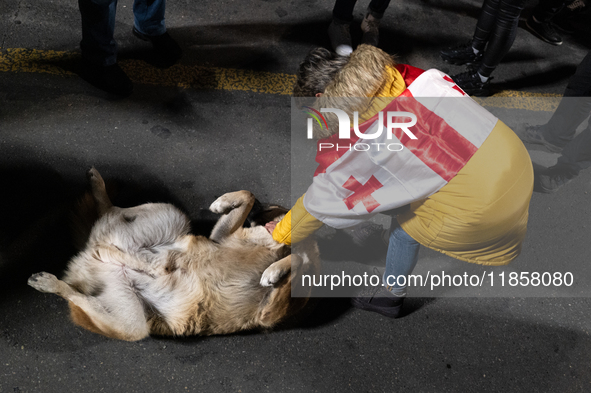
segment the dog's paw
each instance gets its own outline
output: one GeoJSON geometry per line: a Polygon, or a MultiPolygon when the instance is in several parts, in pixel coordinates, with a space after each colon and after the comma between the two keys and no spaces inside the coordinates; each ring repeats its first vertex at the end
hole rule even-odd
{"type": "Polygon", "coordinates": [[[222,196],[218,198],[210,205],[209,210],[214,213],[219,214],[224,214],[228,212],[234,208],[232,201],[225,195],[222,195],[222,196]]]}
{"type": "Polygon", "coordinates": [[[287,272],[287,270],[283,269],[281,265],[274,263],[267,268],[263,273],[260,282],[262,286],[268,287],[272,286],[281,280],[282,276],[283,278],[287,272]]]}
{"type": "Polygon", "coordinates": [[[44,272],[40,272],[32,275],[28,280],[28,285],[36,289],[41,292],[50,293],[57,293],[59,285],[59,280],[53,275],[49,273],[44,272]]]}

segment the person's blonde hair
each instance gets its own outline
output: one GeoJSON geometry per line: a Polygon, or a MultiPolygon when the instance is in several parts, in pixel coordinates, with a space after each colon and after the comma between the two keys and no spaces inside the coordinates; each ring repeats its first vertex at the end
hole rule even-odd
{"type": "MultiPolygon", "coordinates": [[[[387,67],[395,67],[396,63],[393,57],[380,49],[369,45],[361,45],[349,56],[340,56],[323,48],[318,48],[310,51],[298,69],[297,78],[293,93],[294,97],[315,97],[318,92],[324,94],[317,98],[312,106],[316,109],[325,108],[339,108],[343,110],[353,119],[353,112],[364,113],[372,106],[375,95],[383,89],[387,79],[387,67]]],[[[338,130],[338,118],[334,113],[326,112],[324,114],[328,125],[328,129],[314,124],[314,137],[319,138],[328,137],[338,130]]]]}

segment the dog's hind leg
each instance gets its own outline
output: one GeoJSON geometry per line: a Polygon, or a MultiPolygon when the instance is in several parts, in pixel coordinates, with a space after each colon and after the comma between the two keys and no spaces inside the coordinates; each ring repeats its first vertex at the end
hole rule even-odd
{"type": "MultiPolygon", "coordinates": [[[[95,297],[85,295],[77,291],[65,282],[57,279],[54,275],[44,272],[32,275],[28,280],[28,284],[41,292],[56,294],[69,301],[72,318],[76,324],[93,332],[112,338],[130,341],[136,341],[148,336],[149,331],[141,304],[137,301],[133,304],[120,300],[116,306],[108,307],[95,297]]],[[[118,297],[118,299],[124,299],[124,297],[118,297]]]]}
{"type": "Polygon", "coordinates": [[[261,285],[274,287],[261,305],[259,316],[259,322],[264,326],[270,327],[290,315],[300,310],[307,302],[309,294],[308,290],[304,293],[300,293],[298,286],[301,285],[301,274],[303,263],[302,258],[297,255],[292,254],[270,265],[265,271],[261,279],[261,285]],[[296,296],[291,296],[293,292],[296,296]]]}
{"type": "Polygon", "coordinates": [[[87,172],[87,176],[90,182],[93,197],[95,200],[99,217],[103,216],[109,209],[113,206],[108,195],[106,191],[105,184],[99,172],[93,167],[87,172]]]}
{"type": "Polygon", "coordinates": [[[248,191],[238,191],[236,192],[226,193],[213,202],[209,209],[214,213],[223,214],[214,227],[210,236],[211,240],[219,242],[234,232],[243,225],[255,202],[255,198],[253,194],[248,191]]]}
{"type": "Polygon", "coordinates": [[[273,263],[264,271],[260,280],[260,284],[267,287],[277,285],[275,284],[279,283],[284,276],[294,270],[294,271],[300,267],[302,260],[299,256],[293,254],[273,263]]]}

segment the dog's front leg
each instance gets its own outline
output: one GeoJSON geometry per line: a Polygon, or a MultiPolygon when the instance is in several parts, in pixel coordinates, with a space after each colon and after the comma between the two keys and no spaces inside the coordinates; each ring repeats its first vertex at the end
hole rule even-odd
{"type": "Polygon", "coordinates": [[[211,240],[218,242],[222,241],[226,237],[230,235],[243,225],[255,202],[255,198],[253,194],[248,191],[239,191],[225,194],[220,197],[210,206],[210,210],[215,213],[223,214],[214,227],[210,236],[211,240]]]}

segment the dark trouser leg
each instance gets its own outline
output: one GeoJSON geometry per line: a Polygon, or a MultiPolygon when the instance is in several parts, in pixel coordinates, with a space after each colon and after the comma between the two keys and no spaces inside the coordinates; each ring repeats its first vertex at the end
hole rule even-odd
{"type": "Polygon", "coordinates": [[[588,168],[591,164],[591,124],[564,147],[561,157],[558,158],[557,166],[565,168],[568,174],[574,177],[578,175],[580,170],[588,168]]]}
{"type": "Polygon", "coordinates": [[[390,3],[390,0],[372,0],[369,5],[368,8],[374,18],[381,19],[383,16],[390,3]]]}
{"type": "Polygon", "coordinates": [[[472,47],[480,51],[484,50],[489,39],[491,33],[496,23],[499,4],[499,0],[485,0],[482,7],[480,15],[477,22],[473,38],[472,47]]]}
{"type": "Polygon", "coordinates": [[[542,136],[551,143],[560,146],[565,146],[558,160],[558,165],[566,168],[571,175],[577,175],[580,170],[589,167],[591,163],[591,125],[573,139],[577,128],[591,113],[591,67],[591,52],[590,50],[577,68],[576,72],[570,79],[564,94],[564,98],[548,123],[541,127],[542,136]]]}
{"type": "Polygon", "coordinates": [[[82,40],[80,44],[83,59],[90,63],[104,66],[108,66],[116,63],[117,57],[117,44],[113,37],[114,31],[117,0],[78,0],[82,23],[82,40]]]}
{"type": "Polygon", "coordinates": [[[549,22],[565,5],[570,4],[573,0],[541,0],[539,4],[535,7],[532,14],[537,22],[549,22]]]}
{"type": "Polygon", "coordinates": [[[517,32],[517,27],[520,14],[524,6],[525,0],[501,0],[498,9],[497,20],[490,36],[486,50],[483,55],[482,63],[479,68],[478,73],[483,76],[489,77],[510,49],[515,39],[517,32]]]}
{"type": "Polygon", "coordinates": [[[352,22],[353,18],[353,11],[357,0],[336,0],[333,10],[333,18],[342,23],[348,23],[352,22]]]}

